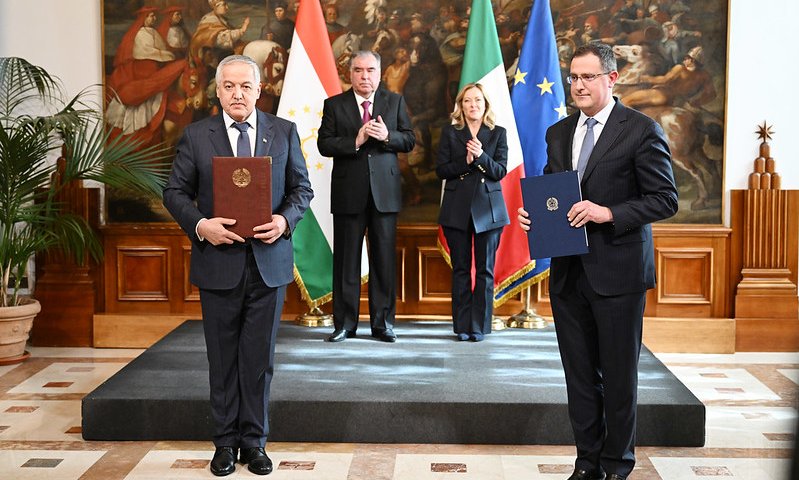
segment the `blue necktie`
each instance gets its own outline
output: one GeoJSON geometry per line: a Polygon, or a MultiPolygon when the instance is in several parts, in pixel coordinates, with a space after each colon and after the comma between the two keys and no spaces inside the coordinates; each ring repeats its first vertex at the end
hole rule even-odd
{"type": "Polygon", "coordinates": [[[237,147],[236,156],[241,157],[251,157],[251,150],[249,138],[248,133],[249,124],[246,122],[242,122],[240,123],[234,123],[233,126],[238,129],[240,133],[237,142],[237,147]]]}
{"type": "Polygon", "coordinates": [[[583,140],[579,155],[577,166],[577,169],[580,180],[582,179],[588,160],[594,147],[594,138],[593,127],[599,122],[593,118],[588,118],[585,122],[587,129],[586,134],[583,140]]]}

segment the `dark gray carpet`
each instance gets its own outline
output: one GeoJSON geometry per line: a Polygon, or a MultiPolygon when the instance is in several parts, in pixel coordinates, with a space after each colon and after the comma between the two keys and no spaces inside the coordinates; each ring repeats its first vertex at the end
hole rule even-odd
{"type": "MultiPolygon", "coordinates": [[[[565,386],[553,327],[541,330],[508,329],[490,334],[483,343],[457,342],[448,323],[399,323],[399,342],[390,345],[371,338],[361,324],[365,335],[335,345],[324,341],[331,329],[311,329],[286,323],[280,326],[270,406],[270,441],[309,442],[505,444],[570,445],[573,440],[567,414],[565,386]]],[[[209,440],[211,431],[208,398],[207,360],[200,321],[187,321],[165,337],[82,400],[82,433],[86,440],[209,440]]],[[[645,348],[640,356],[638,446],[703,446],[705,409],[702,403],[645,348]]]]}

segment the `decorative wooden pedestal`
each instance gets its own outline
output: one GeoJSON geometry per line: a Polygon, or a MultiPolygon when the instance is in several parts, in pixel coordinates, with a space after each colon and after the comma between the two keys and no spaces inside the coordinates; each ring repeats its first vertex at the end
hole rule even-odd
{"type": "Polygon", "coordinates": [[[760,156],[756,159],[754,172],[750,175],[749,189],[744,191],[733,191],[732,213],[734,221],[733,229],[740,227],[742,238],[742,254],[741,277],[737,285],[735,299],[736,351],[794,351],[799,349],[799,299],[797,295],[797,211],[799,192],[781,190],[779,176],[775,171],[774,161],[769,155],[769,146],[765,140],[770,137],[760,130],[764,141],[760,147],[760,156]]]}
{"type": "MultiPolygon", "coordinates": [[[[67,257],[56,250],[37,257],[37,277],[34,296],[41,304],[42,309],[34,321],[31,336],[31,344],[38,346],[92,346],[92,336],[93,314],[101,306],[97,296],[98,273],[96,263],[85,257],[83,265],[78,265],[72,257],[67,257]]],[[[94,228],[98,226],[99,198],[98,188],[85,188],[81,182],[74,182],[59,192],[59,200],[67,205],[66,210],[84,218],[94,228]]]]}

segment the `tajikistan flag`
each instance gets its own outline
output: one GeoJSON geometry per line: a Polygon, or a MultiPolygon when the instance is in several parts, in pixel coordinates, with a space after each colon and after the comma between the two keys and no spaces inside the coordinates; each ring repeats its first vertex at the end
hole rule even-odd
{"type": "MultiPolygon", "coordinates": [[[[496,257],[494,284],[494,306],[498,307],[522,288],[507,288],[535,267],[535,261],[530,259],[526,235],[514,220],[518,208],[522,206],[520,179],[524,177],[523,157],[502,58],[494,16],[489,0],[473,0],[468,30],[460,83],[460,88],[470,83],[481,83],[496,115],[496,124],[507,129],[508,156],[507,175],[501,181],[506,206],[512,220],[510,225],[504,226],[496,257]]],[[[444,250],[444,255],[449,259],[449,251],[441,229],[439,229],[439,243],[444,250]]]]}
{"type": "MultiPolygon", "coordinates": [[[[332,271],[333,219],[330,208],[330,181],[333,161],[327,157],[322,157],[317,148],[317,133],[321,123],[324,99],[342,92],[320,3],[315,1],[300,2],[286,73],[285,80],[277,115],[296,123],[314,195],[309,209],[292,234],[295,266],[295,278],[303,298],[311,309],[332,300],[332,271]]],[[[362,261],[362,275],[368,274],[368,261],[362,261]]]]}

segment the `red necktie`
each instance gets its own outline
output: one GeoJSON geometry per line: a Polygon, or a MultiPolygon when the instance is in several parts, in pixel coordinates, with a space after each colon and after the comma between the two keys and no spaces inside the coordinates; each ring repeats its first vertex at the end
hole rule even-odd
{"type": "Polygon", "coordinates": [[[369,107],[372,103],[367,100],[366,100],[362,102],[363,110],[362,123],[366,123],[370,121],[371,120],[371,116],[369,112],[369,107]]]}

